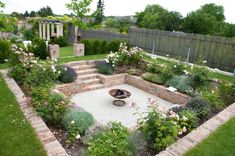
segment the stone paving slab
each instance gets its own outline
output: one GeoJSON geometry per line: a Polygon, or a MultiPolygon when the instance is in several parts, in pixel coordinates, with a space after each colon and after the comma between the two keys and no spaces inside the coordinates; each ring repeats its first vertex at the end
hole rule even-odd
{"type": "Polygon", "coordinates": [[[65,150],[44,122],[37,114],[31,106],[29,105],[28,104],[24,94],[16,82],[11,78],[7,76],[7,70],[0,70],[0,72],[5,80],[7,85],[15,96],[18,103],[19,103],[21,110],[25,116],[28,121],[34,129],[39,139],[44,147],[45,151],[46,151],[48,156],[68,156],[68,155],[65,150]]]}

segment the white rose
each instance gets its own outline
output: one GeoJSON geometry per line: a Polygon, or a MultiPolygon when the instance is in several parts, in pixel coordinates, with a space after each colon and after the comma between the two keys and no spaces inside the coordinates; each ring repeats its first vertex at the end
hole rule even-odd
{"type": "Polygon", "coordinates": [[[76,137],[77,140],[81,138],[80,134],[79,133],[76,137]]]}
{"type": "Polygon", "coordinates": [[[75,124],[75,121],[73,120],[72,119],[71,124],[75,124]]]}
{"type": "Polygon", "coordinates": [[[186,131],[187,133],[187,128],[184,126],[182,130],[184,134],[186,131]]]}

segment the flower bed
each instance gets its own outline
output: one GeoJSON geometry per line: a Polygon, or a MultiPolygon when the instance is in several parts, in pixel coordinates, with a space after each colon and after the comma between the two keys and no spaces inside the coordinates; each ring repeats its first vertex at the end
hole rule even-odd
{"type": "MultiPolygon", "coordinates": [[[[112,71],[123,71],[123,73],[136,74],[135,69],[140,68],[141,70],[137,75],[144,73],[142,78],[123,74],[105,77],[101,75],[99,77],[104,86],[121,83],[128,83],[147,92],[161,96],[171,102],[181,104],[181,106],[174,107],[170,110],[166,112],[162,112],[157,106],[157,101],[149,100],[150,110],[144,114],[139,114],[139,125],[137,131],[132,133],[119,123],[110,123],[107,125],[94,125],[93,117],[88,113],[69,109],[69,100],[64,96],[56,92],[51,91],[54,86],[58,82],[65,71],[70,71],[62,66],[56,66],[53,60],[42,61],[37,59],[30,53],[17,47],[13,47],[14,54],[9,61],[12,66],[8,74],[14,78],[24,91],[27,96],[31,97],[31,103],[34,108],[56,135],[59,140],[69,153],[75,148],[82,147],[83,150],[79,150],[76,154],[83,155],[100,155],[118,153],[121,155],[134,155],[143,151],[145,155],[152,155],[158,153],[163,150],[207,120],[234,101],[235,89],[235,84],[218,84],[214,85],[208,78],[208,72],[204,66],[187,66],[180,61],[176,63],[168,64],[162,64],[157,61],[147,64],[144,60],[144,52],[138,48],[134,48],[128,49],[125,44],[121,44],[119,51],[108,56],[107,61],[110,65],[104,68],[112,69],[112,71]],[[169,91],[162,85],[172,86],[178,89],[182,93],[169,91]],[[139,141],[145,143],[144,145],[139,145],[139,141]],[[189,96],[181,93],[189,94],[189,96]],[[134,134],[138,131],[138,135],[134,134]]],[[[68,72],[70,78],[74,76],[74,72],[68,72]]],[[[109,71],[104,73],[110,74],[109,71]]],[[[138,108],[136,108],[137,113],[138,115],[138,108]]]]}

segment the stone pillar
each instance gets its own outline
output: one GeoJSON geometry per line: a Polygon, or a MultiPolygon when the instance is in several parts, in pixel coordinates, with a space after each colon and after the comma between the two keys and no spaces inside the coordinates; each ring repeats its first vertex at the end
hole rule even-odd
{"type": "Polygon", "coordinates": [[[49,54],[51,58],[59,58],[60,56],[60,52],[59,45],[55,44],[49,44],[48,48],[49,50],[49,54]]]}
{"type": "Polygon", "coordinates": [[[85,55],[84,48],[85,50],[85,45],[80,43],[78,44],[79,43],[74,43],[73,46],[73,52],[75,56],[84,56],[85,55]]]}
{"type": "Polygon", "coordinates": [[[47,40],[46,39],[46,25],[47,24],[43,23],[43,33],[42,31],[43,35],[43,39],[47,40]]]}
{"type": "Polygon", "coordinates": [[[63,23],[61,23],[60,26],[60,36],[63,36],[63,23]]]}
{"type": "Polygon", "coordinates": [[[57,38],[60,36],[60,26],[57,22],[56,26],[56,30],[57,38]]]}
{"type": "Polygon", "coordinates": [[[54,24],[53,22],[51,25],[51,33],[55,33],[55,29],[54,24]]]}
{"type": "Polygon", "coordinates": [[[42,36],[42,24],[43,23],[39,22],[39,37],[41,40],[42,36]]]}
{"type": "Polygon", "coordinates": [[[47,23],[47,41],[51,40],[50,39],[50,23],[47,23]]]}

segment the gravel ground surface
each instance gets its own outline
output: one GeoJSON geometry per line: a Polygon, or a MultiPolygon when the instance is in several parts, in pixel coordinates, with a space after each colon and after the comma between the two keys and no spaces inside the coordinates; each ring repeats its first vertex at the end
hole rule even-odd
{"type": "Polygon", "coordinates": [[[80,108],[84,109],[85,111],[90,112],[98,123],[105,124],[109,122],[110,121],[115,121],[120,122],[125,126],[129,128],[134,128],[136,125],[137,119],[140,118],[139,112],[140,113],[145,112],[148,110],[149,102],[148,103],[149,98],[152,100],[156,100],[158,103],[159,107],[160,107],[164,109],[169,109],[173,104],[169,102],[151,94],[145,92],[141,90],[127,84],[123,84],[115,86],[98,90],[90,91],[76,94],[72,95],[71,99],[74,104],[73,107],[80,108]],[[126,104],[122,107],[113,105],[113,100],[116,100],[111,96],[110,96],[108,92],[112,89],[124,89],[130,92],[132,95],[124,100],[126,104]],[[135,107],[131,107],[132,103],[135,103],[135,107]],[[137,111],[137,109],[139,113],[135,114],[137,111]]]}

